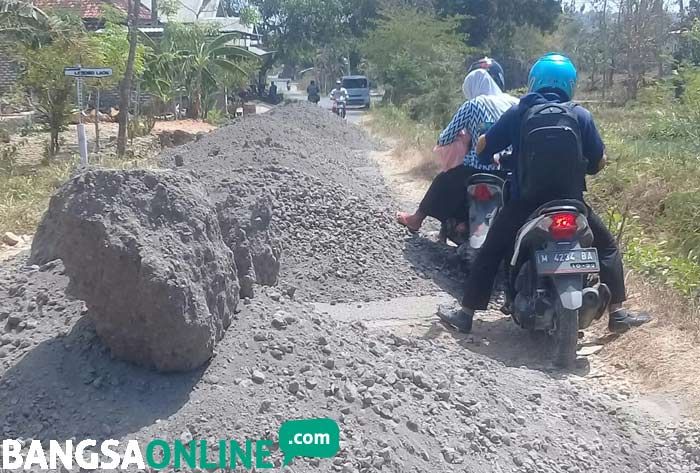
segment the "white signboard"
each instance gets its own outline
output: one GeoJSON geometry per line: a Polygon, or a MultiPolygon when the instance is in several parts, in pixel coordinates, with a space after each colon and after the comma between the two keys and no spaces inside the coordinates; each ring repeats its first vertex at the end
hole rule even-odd
{"type": "Polygon", "coordinates": [[[64,67],[64,75],[68,76],[86,78],[97,78],[111,76],[112,74],[112,68],[95,68],[73,67],[64,67]]]}

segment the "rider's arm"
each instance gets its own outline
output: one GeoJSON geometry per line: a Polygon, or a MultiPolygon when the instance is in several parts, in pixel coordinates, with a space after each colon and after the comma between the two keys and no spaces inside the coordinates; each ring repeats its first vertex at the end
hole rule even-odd
{"type": "Polygon", "coordinates": [[[473,105],[471,101],[467,101],[457,111],[448,125],[440,134],[438,140],[438,145],[442,146],[450,144],[454,141],[459,132],[465,128],[469,117],[473,110],[473,105]]]}
{"type": "Polygon", "coordinates": [[[587,173],[593,175],[598,173],[605,165],[606,161],[604,144],[591,115],[587,110],[579,106],[576,108],[579,118],[581,133],[583,155],[588,160],[587,173]]]}
{"type": "Polygon", "coordinates": [[[492,127],[488,130],[486,134],[478,138],[476,150],[478,154],[479,162],[483,164],[493,164],[493,156],[512,145],[513,127],[518,126],[520,114],[516,105],[507,110],[492,127]]]}

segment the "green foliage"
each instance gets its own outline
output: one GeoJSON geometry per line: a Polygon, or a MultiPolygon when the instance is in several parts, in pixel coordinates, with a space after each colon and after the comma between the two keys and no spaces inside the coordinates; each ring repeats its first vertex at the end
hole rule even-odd
{"type": "Polygon", "coordinates": [[[647,277],[667,284],[686,296],[696,299],[700,296],[700,265],[688,259],[675,255],[673,251],[669,251],[664,241],[658,242],[645,238],[641,234],[630,239],[626,245],[625,260],[636,270],[647,277]]]}
{"type": "Polygon", "coordinates": [[[557,0],[436,0],[435,4],[439,15],[444,17],[461,16],[459,30],[464,36],[469,38],[469,44],[473,46],[486,46],[497,47],[501,45],[516,45],[512,40],[513,34],[519,27],[528,26],[534,27],[541,31],[551,31],[556,28],[558,18],[561,12],[561,2],[557,0]]]}
{"type": "Polygon", "coordinates": [[[170,103],[180,90],[187,91],[191,101],[191,114],[193,118],[199,118],[207,113],[206,104],[210,103],[212,95],[222,88],[244,84],[257,62],[257,58],[246,50],[229,44],[238,37],[237,33],[218,35],[216,25],[190,24],[182,24],[171,22],[166,26],[163,38],[159,44],[151,43],[151,51],[148,55],[144,79],[145,87],[165,104],[170,103]]]}
{"type": "Polygon", "coordinates": [[[242,24],[252,26],[259,24],[262,20],[262,16],[256,7],[249,6],[241,8],[239,13],[242,24]]]}
{"type": "Polygon", "coordinates": [[[9,176],[13,176],[17,167],[17,159],[18,155],[17,150],[17,145],[13,144],[0,144],[0,173],[9,176]]]}
{"type": "Polygon", "coordinates": [[[687,140],[696,143],[700,142],[700,69],[694,68],[685,68],[676,76],[669,80],[663,81],[654,86],[640,92],[640,103],[654,108],[656,113],[652,117],[647,127],[649,138],[664,140],[671,139],[687,140]]]}
{"type": "Polygon", "coordinates": [[[209,110],[205,121],[210,124],[218,126],[229,120],[224,113],[218,109],[214,108],[209,110]]]}
{"type": "Polygon", "coordinates": [[[687,31],[682,34],[679,40],[678,49],[675,55],[678,59],[684,60],[696,66],[700,66],[700,18],[694,18],[687,31]]]}
{"type": "MultiPolygon", "coordinates": [[[[116,87],[124,77],[129,48],[128,31],[126,27],[117,23],[107,22],[101,31],[90,36],[90,46],[92,53],[92,65],[96,67],[107,67],[112,68],[113,74],[110,78],[102,78],[97,82],[90,81],[90,84],[105,89],[116,87]]],[[[138,43],[134,63],[134,72],[137,77],[144,73],[146,49],[144,45],[138,43]]]]}
{"type": "Polygon", "coordinates": [[[599,107],[593,110],[599,129],[603,132],[611,164],[601,173],[589,181],[591,192],[601,205],[618,216],[613,227],[619,227],[621,215],[627,215],[623,231],[626,262],[646,275],[667,283],[687,295],[700,296],[700,255],[700,193],[697,186],[700,181],[700,142],[697,137],[697,119],[690,118],[697,110],[695,95],[699,94],[696,83],[697,72],[687,69],[677,77],[691,85],[677,98],[675,81],[663,81],[651,87],[641,90],[637,101],[623,108],[599,107]]]}
{"type": "Polygon", "coordinates": [[[127,126],[127,133],[129,140],[133,141],[134,138],[145,136],[151,133],[152,130],[155,125],[156,121],[154,117],[149,115],[144,116],[134,117],[129,119],[127,126]]]}
{"type": "Polygon", "coordinates": [[[72,111],[70,102],[75,86],[74,81],[70,78],[64,76],[63,69],[66,64],[78,64],[81,60],[89,61],[88,37],[79,29],[73,38],[67,39],[61,37],[48,44],[38,48],[22,45],[19,49],[24,67],[24,72],[22,79],[23,85],[32,91],[36,101],[35,106],[46,118],[51,134],[49,150],[51,156],[57,153],[60,147],[58,134],[65,126],[72,111]]]}
{"type": "Polygon", "coordinates": [[[417,119],[424,113],[420,110],[431,110],[436,105],[445,103],[444,99],[448,96],[459,96],[459,86],[461,82],[463,58],[468,50],[454,31],[457,26],[457,20],[453,19],[440,20],[426,13],[411,9],[396,9],[384,11],[374,30],[370,32],[362,45],[362,50],[369,65],[372,76],[385,85],[386,89],[385,99],[396,105],[403,105],[413,99],[412,113],[417,119]]]}

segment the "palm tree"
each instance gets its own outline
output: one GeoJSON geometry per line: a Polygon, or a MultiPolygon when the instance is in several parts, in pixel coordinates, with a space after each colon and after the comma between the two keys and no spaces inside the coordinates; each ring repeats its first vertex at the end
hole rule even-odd
{"type": "Polygon", "coordinates": [[[190,115],[194,118],[201,118],[208,94],[226,85],[230,80],[232,75],[248,75],[248,69],[242,66],[241,60],[258,59],[246,49],[228,44],[239,37],[236,33],[218,35],[212,30],[198,24],[186,25],[170,23],[166,27],[164,38],[158,43],[149,38],[144,40],[151,49],[147,64],[144,80],[147,88],[160,99],[163,104],[172,103],[179,89],[183,87],[189,92],[191,102],[190,115]]]}
{"type": "Polygon", "coordinates": [[[237,59],[256,59],[253,54],[242,48],[228,44],[239,37],[235,32],[221,35],[210,41],[206,38],[191,44],[179,53],[184,60],[183,67],[186,85],[191,94],[191,106],[193,118],[200,118],[203,112],[202,107],[207,95],[221,84],[223,78],[221,72],[232,74],[241,74],[246,75],[247,71],[236,62],[237,59]]]}

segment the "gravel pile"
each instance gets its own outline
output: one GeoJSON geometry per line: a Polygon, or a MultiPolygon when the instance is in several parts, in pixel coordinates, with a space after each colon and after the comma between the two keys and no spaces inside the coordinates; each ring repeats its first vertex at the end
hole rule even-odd
{"type": "MultiPolygon", "coordinates": [[[[226,207],[248,209],[239,216],[251,228],[270,217],[270,233],[283,244],[282,281],[275,287],[255,285],[254,298],[244,298],[208,366],[194,372],[164,375],[112,358],[90,323],[85,305],[64,295],[68,280],[60,260],[33,267],[23,255],[0,267],[0,432],[4,438],[43,439],[93,438],[138,439],[271,439],[277,441],[277,430],[284,420],[328,416],[340,422],[341,450],[332,460],[296,459],[284,472],[396,473],[451,472],[582,473],[586,472],[637,473],[691,472],[700,470],[699,431],[696,425],[659,425],[640,415],[624,394],[599,392],[589,380],[509,366],[442,339],[406,338],[367,330],[361,323],[340,324],[316,312],[310,302],[346,298],[356,301],[433,290],[434,262],[419,254],[424,247],[394,228],[387,189],[359,152],[372,148],[359,132],[323,111],[302,104],[281,108],[267,116],[249,118],[177,150],[188,171],[202,179],[221,217],[226,207]],[[274,136],[287,147],[283,153],[259,144],[251,155],[239,150],[257,127],[274,136]],[[305,144],[314,151],[301,166],[293,166],[289,143],[305,144]],[[348,159],[337,172],[323,160],[348,159]],[[265,195],[272,201],[272,210],[259,202],[265,195]],[[208,156],[216,142],[220,151],[208,156]],[[223,144],[238,136],[241,142],[223,144]],[[284,139],[285,133],[301,138],[284,139]]],[[[282,455],[276,442],[272,458],[280,466],[282,455]]],[[[227,225],[238,217],[227,215],[227,225]]]]}
{"type": "MultiPolygon", "coordinates": [[[[295,300],[279,288],[261,288],[254,299],[246,301],[206,369],[187,374],[164,375],[112,359],[86,319],[80,319],[83,304],[66,301],[59,287],[66,282],[60,262],[45,268],[23,267],[13,276],[3,275],[3,287],[25,287],[25,293],[9,297],[5,288],[0,293],[3,302],[35,305],[30,314],[2,337],[5,370],[0,381],[1,434],[6,438],[40,439],[93,438],[137,439],[145,443],[154,438],[174,439],[267,438],[277,441],[277,427],[286,419],[330,416],[341,426],[341,452],[331,460],[298,459],[284,471],[393,472],[575,472],[600,471],[636,473],[698,471],[698,428],[654,428],[627,407],[624,397],[592,391],[583,381],[561,381],[525,368],[511,368],[451,344],[367,332],[361,324],[340,325],[315,313],[311,306],[295,300]]],[[[282,457],[275,442],[272,459],[279,465],[282,457]]]]}
{"type": "Polygon", "coordinates": [[[166,152],[162,158],[166,165],[176,167],[176,160],[185,162],[181,169],[190,171],[205,183],[214,201],[228,207],[246,209],[262,198],[272,198],[273,218],[271,224],[274,233],[281,235],[281,278],[298,287],[304,297],[323,302],[387,299],[402,295],[422,295],[434,292],[436,287],[428,282],[440,268],[434,264],[413,265],[406,262],[406,252],[416,253],[411,245],[405,245],[409,234],[395,223],[396,204],[389,196],[382,178],[368,158],[368,151],[377,147],[363,131],[320,108],[298,103],[278,108],[266,114],[248,117],[210,133],[198,141],[166,152]]]}

